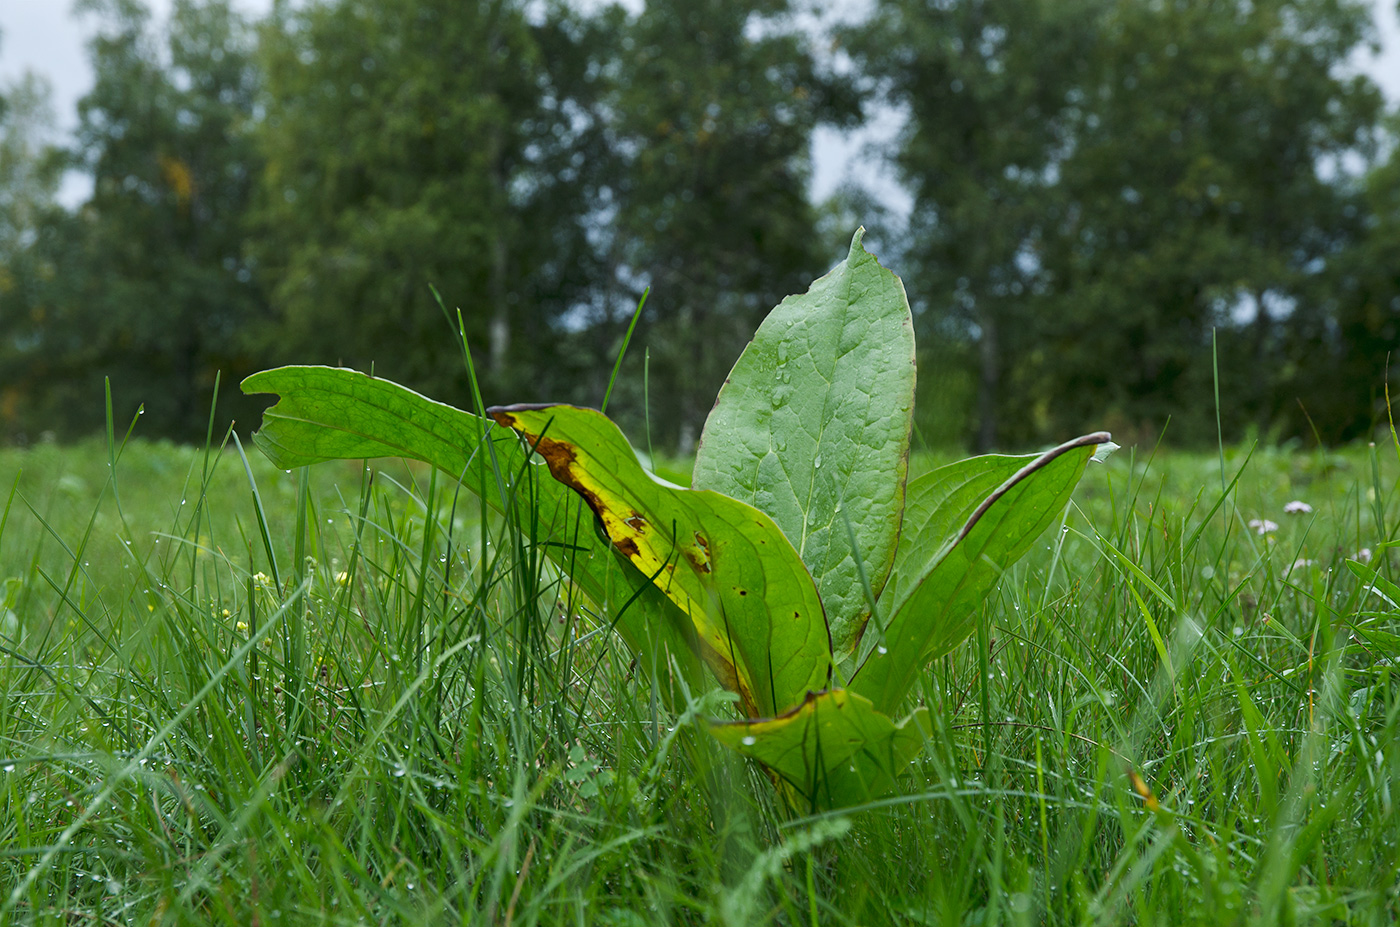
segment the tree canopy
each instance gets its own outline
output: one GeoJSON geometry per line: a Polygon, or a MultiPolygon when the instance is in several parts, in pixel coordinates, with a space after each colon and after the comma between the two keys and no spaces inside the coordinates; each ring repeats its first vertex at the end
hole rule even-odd
{"type": "MultiPolygon", "coordinates": [[[[282,362],[340,363],[376,372],[461,404],[470,396],[455,320],[460,311],[475,370],[489,399],[600,402],[638,302],[648,294],[614,398],[615,410],[662,446],[689,451],[717,388],[767,310],[838,260],[858,223],[888,245],[912,299],[925,359],[921,400],[955,407],[945,439],[988,447],[1031,444],[1092,427],[1170,436],[1185,443],[1214,440],[1216,369],[1227,437],[1253,430],[1338,441],[1368,434],[1383,416],[1388,354],[1400,343],[1400,176],[1396,117],[1350,61],[1373,35],[1368,5],[1354,0],[1258,0],[1252,4],[1071,0],[877,0],[864,22],[829,29],[783,1],[682,0],[643,7],[515,0],[307,0],[247,22],[227,0],[176,0],[169,18],[154,21],[142,0],[82,0],[96,77],[71,140],[58,139],[37,80],[0,89],[0,441],[83,433],[102,422],[102,380],[110,376],[120,415],[145,404],[145,432],[195,440],[205,433],[215,384],[282,362]],[[861,207],[858,194],[819,204],[810,197],[813,135],[822,126],[850,130],[892,105],[905,128],[882,152],[912,196],[907,223],[861,207]],[[92,196],[71,207],[54,200],[64,170],[88,172],[92,196]]],[[[227,392],[216,421],[253,427],[256,408],[227,392]]]]}

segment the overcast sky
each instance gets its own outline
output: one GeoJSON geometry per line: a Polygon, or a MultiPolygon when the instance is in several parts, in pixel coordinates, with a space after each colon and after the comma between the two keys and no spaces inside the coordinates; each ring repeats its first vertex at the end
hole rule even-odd
{"type": "MultiPolygon", "coordinates": [[[[91,85],[92,73],[88,65],[84,45],[90,24],[71,17],[71,0],[0,0],[0,80],[10,81],[29,69],[46,77],[52,85],[56,111],[63,129],[71,129],[76,122],[76,102],[91,85]]],[[[1392,103],[1400,100],[1400,27],[1397,23],[1397,0],[1374,0],[1382,48],[1380,55],[1361,54],[1355,64],[1380,83],[1392,103]]],[[[841,181],[869,135],[848,138],[831,131],[820,131],[815,140],[814,194],[820,199],[831,192],[841,181]]],[[[66,203],[81,202],[90,187],[82,178],[75,178],[65,186],[62,196],[66,203]]],[[[272,0],[240,0],[234,4],[250,14],[259,15],[269,10],[272,0]]],[[[164,16],[171,6],[171,0],[147,0],[157,16],[164,16]]],[[[890,134],[892,124],[876,128],[876,134],[890,134]]]]}

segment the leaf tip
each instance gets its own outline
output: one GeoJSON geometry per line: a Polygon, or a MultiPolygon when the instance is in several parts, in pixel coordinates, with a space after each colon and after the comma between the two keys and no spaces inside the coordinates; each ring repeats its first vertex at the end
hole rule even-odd
{"type": "Polygon", "coordinates": [[[868,254],[863,247],[863,237],[866,230],[862,224],[854,233],[849,253],[848,260],[853,259],[862,254],[868,254]]]}
{"type": "Polygon", "coordinates": [[[1099,443],[1091,457],[1091,461],[1100,463],[1104,462],[1121,447],[1109,439],[1099,443]]]}

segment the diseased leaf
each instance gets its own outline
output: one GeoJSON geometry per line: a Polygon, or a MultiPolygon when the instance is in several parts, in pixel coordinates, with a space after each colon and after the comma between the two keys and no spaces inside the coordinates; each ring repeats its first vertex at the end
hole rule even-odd
{"type": "MultiPolygon", "coordinates": [[[[1106,433],[1096,433],[1061,445],[1026,464],[977,505],[950,544],[932,560],[892,615],[879,644],[858,668],[850,688],[870,698],[878,709],[891,714],[902,703],[919,671],[929,662],[947,653],[971,632],[976,611],[1005,569],[1015,563],[1064,508],[1096,445],[1109,441],[1106,433]]],[[[990,461],[988,467],[1001,465],[990,461]]]]}
{"type": "Polygon", "coordinates": [[[427,398],[392,382],[342,368],[298,366],[262,371],[242,381],[244,393],[276,393],[280,400],[266,411],[254,441],[279,467],[290,468],[331,460],[397,456],[424,461],[446,472],[499,511],[513,493],[533,505],[541,542],[553,541],[544,548],[588,598],[617,620],[617,630],[638,655],[646,671],[664,678],[673,660],[693,688],[704,678],[689,638],[686,617],[649,582],[596,538],[589,515],[574,494],[544,473],[544,468],[528,461],[516,435],[474,415],[427,398]],[[504,482],[497,484],[492,453],[504,482]],[[489,450],[481,441],[483,433],[492,435],[489,450]]]}
{"type": "Polygon", "coordinates": [[[827,613],[836,658],[852,653],[870,613],[855,559],[861,557],[872,588],[878,596],[893,563],[903,507],[915,382],[915,356],[912,318],[902,282],[861,247],[862,230],[855,235],[848,258],[802,295],[787,298],[767,316],[731,372],[706,423],[696,460],[692,485],[742,499],[769,514],[793,543],[815,580],[827,613]],[[853,550],[842,509],[848,514],[857,549],[853,550]]]}
{"type": "Polygon", "coordinates": [[[772,769],[812,808],[846,807],[887,794],[895,788],[895,779],[923,745],[926,711],[922,707],[898,724],[875,709],[868,699],[845,688],[809,694],[803,703],[775,718],[711,724],[711,733],[724,744],[772,769]]]}
{"type": "Polygon", "coordinates": [[[592,509],[613,546],[654,582],[693,622],[704,660],[726,686],[737,692],[750,715],[772,715],[803,700],[807,692],[827,687],[830,670],[829,641],[822,606],[809,574],[789,542],[769,516],[747,504],[715,492],[678,488],[645,472],[618,427],[598,411],[563,405],[497,407],[487,411],[497,422],[519,431],[545,460],[556,480],[578,492],[592,509]]]}

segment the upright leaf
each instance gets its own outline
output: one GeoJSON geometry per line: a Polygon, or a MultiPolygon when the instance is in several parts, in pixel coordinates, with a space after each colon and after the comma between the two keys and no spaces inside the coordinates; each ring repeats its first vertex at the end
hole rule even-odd
{"type": "Polygon", "coordinates": [[[693,621],[703,658],[725,685],[737,692],[750,715],[770,716],[801,701],[809,691],[825,689],[830,679],[829,640],[821,602],[805,567],[784,535],[767,515],[747,504],[716,492],[678,488],[646,472],[617,426],[598,411],[562,405],[497,407],[488,411],[497,422],[518,430],[545,460],[556,480],[578,492],[592,509],[613,546],[656,584],[693,621]]]}
{"type": "Polygon", "coordinates": [[[1016,472],[1036,459],[1036,455],[1018,456],[985,455],[954,462],[938,468],[910,482],[906,489],[906,501],[901,533],[891,577],[879,599],[880,614],[887,616],[894,614],[955,537],[979,505],[1016,472]]]}
{"type": "MultiPolygon", "coordinates": [[[[1110,441],[1106,433],[1097,433],[1065,443],[1024,465],[977,505],[954,538],[929,563],[892,615],[879,643],[858,669],[850,688],[870,698],[877,709],[890,714],[899,707],[923,665],[950,651],[971,632],[976,611],[1005,569],[1014,564],[1063,509],[1097,445],[1110,441]]],[[[1002,465],[996,459],[981,458],[988,469],[1002,465]]],[[[931,521],[936,531],[941,520],[931,521]]]]}
{"type": "Polygon", "coordinates": [[[544,548],[592,602],[617,619],[617,628],[649,673],[668,671],[672,659],[693,687],[702,679],[684,617],[646,578],[619,561],[580,519],[582,509],[575,495],[530,463],[513,432],[499,430],[490,442],[495,466],[480,439],[496,429],[477,416],[427,398],[397,384],[344,368],[284,367],[261,372],[242,381],[244,393],[278,393],[280,401],[265,412],[254,442],[279,466],[289,468],[330,460],[397,456],[424,461],[457,478],[487,504],[499,509],[505,504],[501,490],[527,492],[541,532],[554,541],[544,548]],[[495,483],[496,464],[507,484],[495,483]]]}
{"type": "Polygon", "coordinates": [[[802,295],[786,298],[763,322],[731,372],[706,423],[694,468],[693,485],[743,500],[769,514],[788,537],[813,575],[828,615],[834,652],[839,658],[853,651],[870,613],[856,564],[859,557],[876,594],[883,587],[894,559],[903,505],[915,382],[914,334],[908,302],[901,281],[861,247],[863,229],[855,235],[848,258],[802,295]]]}

